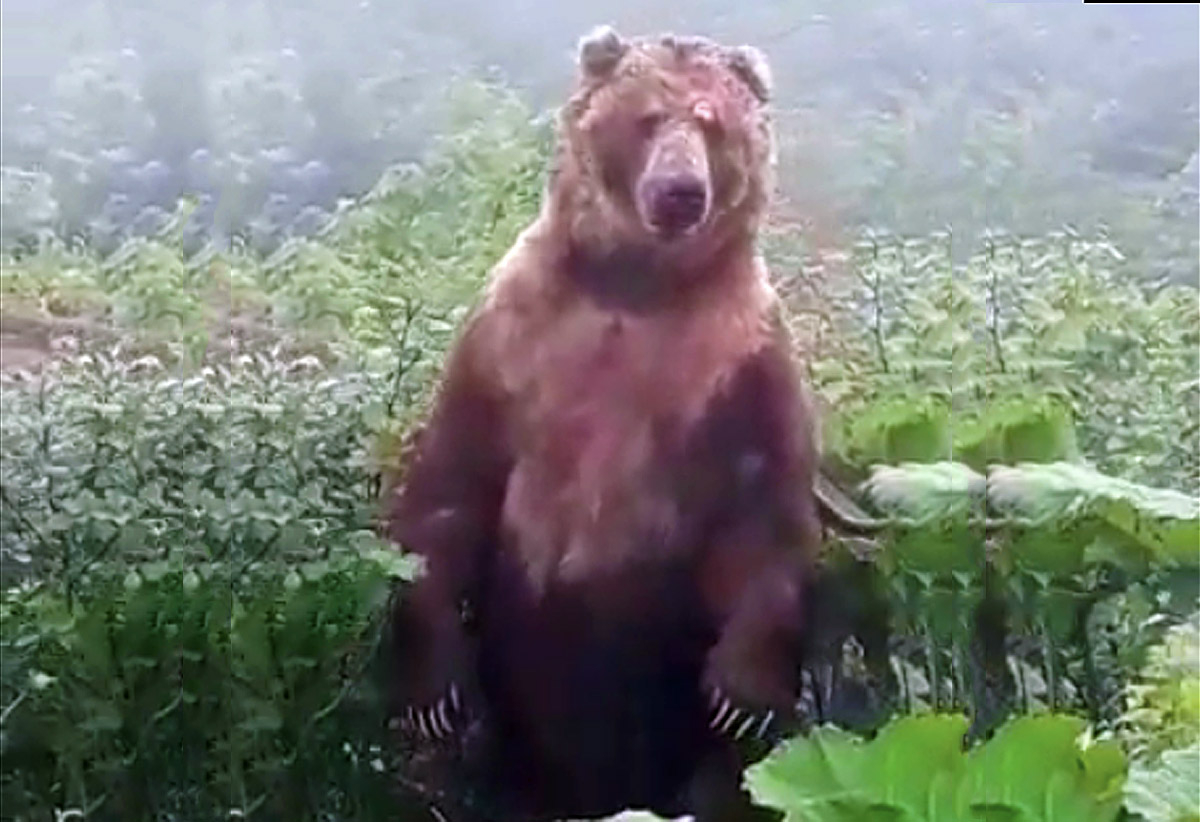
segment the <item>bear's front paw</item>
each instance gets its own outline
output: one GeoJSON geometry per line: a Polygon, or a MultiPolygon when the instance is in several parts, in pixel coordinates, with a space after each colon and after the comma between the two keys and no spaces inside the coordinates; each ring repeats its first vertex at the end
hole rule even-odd
{"type": "Polygon", "coordinates": [[[771,708],[752,708],[730,696],[718,685],[708,685],[707,690],[708,725],[710,729],[735,741],[752,738],[771,742],[780,730],[777,712],[771,708]]]}
{"type": "Polygon", "coordinates": [[[429,740],[443,740],[461,732],[475,712],[470,707],[477,705],[475,671],[476,648],[457,609],[449,606],[445,600],[423,601],[414,596],[399,604],[394,612],[387,644],[390,661],[389,726],[400,731],[406,736],[429,740]]]}
{"type": "Polygon", "coordinates": [[[751,737],[772,741],[793,729],[798,677],[792,663],[793,655],[768,645],[752,643],[747,637],[730,634],[710,651],[702,683],[707,701],[709,726],[717,733],[736,740],[751,737]]]}
{"type": "Polygon", "coordinates": [[[426,740],[439,741],[447,739],[465,728],[469,717],[460,689],[457,684],[451,683],[445,694],[431,704],[421,706],[409,704],[398,719],[399,730],[408,735],[414,735],[426,740]]]}

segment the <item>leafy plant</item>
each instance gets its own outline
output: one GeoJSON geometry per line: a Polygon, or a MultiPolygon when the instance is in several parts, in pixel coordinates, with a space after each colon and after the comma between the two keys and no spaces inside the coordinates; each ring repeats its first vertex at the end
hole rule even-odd
{"type": "Polygon", "coordinates": [[[385,388],[362,373],[331,379],[308,362],[249,355],[181,378],[157,360],[126,361],[112,352],[93,352],[0,391],[3,456],[3,662],[0,668],[3,803],[16,818],[42,818],[56,809],[85,811],[92,819],[219,818],[233,804],[248,815],[319,815],[323,808],[353,809],[359,819],[372,818],[362,804],[387,789],[380,771],[384,751],[375,692],[367,674],[383,604],[395,580],[412,577],[412,564],[380,544],[371,527],[380,481],[371,453],[370,406],[382,403],[385,388]]]}
{"type": "Polygon", "coordinates": [[[1125,807],[1146,822],[1197,822],[1200,818],[1200,797],[1197,792],[1200,774],[1200,744],[1194,744],[1188,748],[1164,751],[1156,763],[1135,762],[1131,767],[1125,790],[1125,807]]]}
{"type": "Polygon", "coordinates": [[[948,236],[909,239],[871,231],[846,260],[819,252],[808,266],[820,278],[821,294],[795,293],[801,338],[817,346],[811,368],[813,381],[831,408],[825,423],[826,454],[839,471],[858,478],[874,463],[961,461],[980,473],[997,463],[1091,461],[1099,470],[1137,482],[1171,487],[1193,495],[1200,491],[1200,382],[1200,316],[1193,287],[1148,288],[1119,277],[1114,266],[1123,257],[1104,234],[1086,239],[1068,231],[1034,239],[985,233],[964,264],[955,264],[955,249],[948,236]]]}
{"type": "Polygon", "coordinates": [[[1186,621],[1167,630],[1162,642],[1151,649],[1147,663],[1127,689],[1126,709],[1121,719],[1123,734],[1136,757],[1153,760],[1168,749],[1183,749],[1194,746],[1200,739],[1200,613],[1186,621]]]}
{"type": "Polygon", "coordinates": [[[968,722],[962,716],[935,714],[897,718],[868,743],[836,728],[822,727],[807,738],[793,739],[747,771],[746,783],[757,803],[784,812],[785,819],[800,822],[850,822],[854,820],[903,820],[907,822],[967,822],[971,820],[1018,819],[1036,822],[1115,820],[1120,810],[1126,765],[1120,749],[1114,742],[1079,743],[1085,723],[1074,717],[1055,715],[1023,717],[1003,726],[991,740],[966,753],[962,750],[968,722]]]}
{"type": "MultiPolygon", "coordinates": [[[[1025,465],[1012,468],[996,467],[988,479],[988,503],[998,514],[1039,534],[1049,531],[1059,535],[1072,531],[1079,535],[1075,540],[1061,540],[1062,544],[1074,544],[1077,564],[1085,558],[1081,549],[1089,550],[1092,556],[1120,560],[1122,550],[1132,551],[1134,562],[1151,557],[1156,564],[1196,567],[1200,562],[1200,500],[1169,490],[1150,488],[1107,476],[1080,465],[1058,463],[1050,465],[1025,465]],[[1088,545],[1087,536],[1096,541],[1088,545]]],[[[1014,547],[1014,557],[1035,564],[1051,560],[1050,551],[1014,547]]]]}

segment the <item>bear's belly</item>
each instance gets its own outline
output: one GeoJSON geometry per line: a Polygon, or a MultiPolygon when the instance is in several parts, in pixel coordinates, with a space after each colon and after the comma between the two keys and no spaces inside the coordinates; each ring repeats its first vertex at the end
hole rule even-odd
{"type": "Polygon", "coordinates": [[[572,333],[554,345],[536,346],[527,359],[540,367],[510,381],[517,411],[508,423],[515,458],[502,502],[501,521],[506,534],[505,548],[519,557],[535,587],[555,581],[579,581],[612,573],[645,559],[662,558],[682,545],[678,532],[689,478],[680,473],[687,441],[700,421],[720,373],[732,366],[731,362],[709,363],[711,357],[698,355],[686,344],[690,335],[682,328],[671,334],[660,322],[582,308],[583,314],[561,321],[572,333]],[[702,364],[703,378],[690,373],[702,364]]]}
{"type": "Polygon", "coordinates": [[[548,803],[560,794],[586,806],[562,809],[576,814],[659,804],[678,794],[709,745],[700,682],[706,652],[715,638],[686,563],[678,561],[649,561],[580,582],[555,581],[541,593],[529,586],[520,565],[502,560],[495,570],[482,618],[481,681],[494,715],[503,718],[498,756],[510,777],[534,787],[548,803]]]}
{"type": "Polygon", "coordinates": [[[519,560],[534,588],[544,588],[555,582],[581,581],[623,573],[624,569],[647,562],[665,561],[692,548],[683,537],[687,478],[680,475],[677,441],[685,435],[668,417],[642,413],[627,405],[618,411],[608,403],[578,401],[587,409],[529,426],[537,432],[516,462],[509,477],[501,513],[505,552],[519,560]]]}

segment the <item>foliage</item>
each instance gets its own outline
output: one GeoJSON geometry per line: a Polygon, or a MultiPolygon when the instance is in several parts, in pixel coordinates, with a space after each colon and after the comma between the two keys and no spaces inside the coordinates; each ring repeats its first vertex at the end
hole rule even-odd
{"type": "MultiPolygon", "coordinates": [[[[879,517],[866,562],[851,558],[862,551],[863,537],[834,537],[825,546],[825,566],[835,580],[855,565],[852,600],[872,603],[855,606],[888,627],[887,651],[877,642],[865,665],[888,703],[902,711],[952,709],[967,711],[973,721],[972,734],[982,734],[1009,713],[1042,709],[1086,711],[1104,730],[1118,726],[1122,692],[1165,627],[1200,605],[1200,538],[1195,531],[1198,501],[1177,492],[1135,485],[1068,462],[994,467],[986,478],[955,462],[876,466],[860,493],[867,510],[879,517]]],[[[860,623],[841,639],[860,643],[876,629],[860,623]]]]}
{"type": "Polygon", "coordinates": [[[867,744],[840,729],[824,726],[805,738],[793,740],[747,771],[746,782],[756,803],[785,812],[785,819],[821,822],[875,818],[938,820],[955,818],[955,794],[964,771],[961,750],[966,723],[959,715],[932,716],[902,718],[882,729],[876,739],[867,744]],[[910,754],[914,749],[923,752],[919,760],[910,754]]]}
{"type": "Polygon", "coordinates": [[[1157,646],[1151,648],[1148,661],[1139,673],[1137,680],[1128,686],[1126,709],[1121,719],[1123,735],[1136,757],[1155,760],[1167,750],[1194,747],[1200,739],[1200,614],[1194,614],[1188,621],[1171,627],[1157,646]]]}
{"type": "Polygon", "coordinates": [[[931,525],[939,521],[966,521],[971,513],[980,514],[985,491],[984,478],[960,463],[944,463],[885,465],[876,466],[870,478],[864,485],[863,492],[874,508],[894,523],[915,527],[931,525]]]}
{"type": "Polygon", "coordinates": [[[321,242],[295,238],[264,258],[244,248],[188,254],[180,234],[191,212],[185,207],[152,238],[129,238],[112,254],[103,256],[49,239],[34,254],[7,259],[0,274],[0,292],[6,297],[6,311],[51,323],[82,316],[135,340],[138,350],[216,365],[229,361],[231,342],[260,348],[271,342],[373,372],[390,388],[385,410],[404,429],[420,407],[441,356],[488,270],[537,210],[549,134],[548,123],[535,121],[511,93],[476,83],[455,85],[445,105],[460,128],[435,143],[422,165],[399,165],[390,170],[358,206],[332,219],[321,242]],[[492,113],[485,127],[474,120],[481,109],[492,113]]]}
{"type": "Polygon", "coordinates": [[[1085,723],[1077,718],[1058,715],[1026,716],[1003,726],[991,740],[966,753],[963,749],[967,721],[959,715],[934,714],[903,717],[888,724],[868,743],[830,726],[788,743],[747,771],[746,782],[757,803],[785,812],[786,820],[833,822],[870,819],[918,822],[1019,819],[1031,822],[1115,820],[1120,810],[1126,765],[1121,749],[1113,742],[1079,743],[1085,723]]]}
{"type": "Polygon", "coordinates": [[[1160,762],[1150,765],[1138,761],[1132,764],[1126,786],[1125,808],[1147,822],[1197,822],[1200,818],[1200,799],[1197,794],[1200,772],[1200,744],[1194,744],[1188,748],[1163,752],[1160,762]]]}
{"type": "Polygon", "coordinates": [[[231,578],[229,564],[194,564],[177,559],[106,564],[75,585],[70,598],[59,587],[45,584],[7,590],[3,600],[3,774],[0,783],[7,819],[39,819],[75,808],[91,819],[219,819],[236,809],[247,818],[313,818],[332,811],[347,819],[375,819],[389,803],[377,698],[364,672],[373,652],[380,608],[394,577],[412,577],[412,569],[390,550],[333,544],[333,559],[300,563],[285,574],[275,566],[256,567],[240,578],[231,578]]]}
{"type": "MultiPolygon", "coordinates": [[[[823,301],[799,320],[802,338],[817,341],[812,379],[833,412],[826,416],[826,440],[830,458],[852,475],[859,475],[873,463],[928,462],[956,459],[981,472],[994,463],[1077,461],[1085,455],[1099,470],[1138,482],[1170,486],[1195,495],[1200,486],[1200,314],[1195,311],[1196,289],[1166,286],[1152,291],[1121,279],[1110,266],[1121,254],[1104,236],[1087,240],[1068,232],[1037,239],[987,234],[965,265],[956,265],[950,236],[912,239],[869,233],[848,260],[818,254],[812,273],[823,285],[823,301]]],[[[816,301],[801,295],[802,310],[816,301]]]]}
{"type": "Polygon", "coordinates": [[[212,756],[220,766],[210,785],[214,797],[230,796],[245,817],[265,819],[316,818],[330,813],[346,819],[386,819],[396,754],[381,734],[382,701],[374,678],[368,675],[380,635],[382,614],[394,581],[414,579],[416,564],[387,547],[365,541],[360,545],[337,546],[331,558],[294,564],[289,568],[272,565],[255,568],[234,584],[226,700],[227,724],[212,746],[212,756]]]}
{"type": "MultiPolygon", "coordinates": [[[[1194,494],[1200,489],[1197,456],[1200,452],[1200,430],[1192,410],[1200,406],[1200,385],[1194,378],[1200,367],[1200,315],[1195,310],[1195,289],[1177,287],[1143,288],[1118,274],[1113,265],[1123,256],[1104,235],[1087,240],[1067,232],[1038,241],[998,237],[986,246],[978,265],[989,296],[987,324],[993,362],[987,377],[1003,392],[998,398],[1028,397],[1031,391],[1066,401],[1078,426],[1079,448],[1103,470],[1136,481],[1173,486],[1194,494]]],[[[1052,443],[1063,436],[1046,433],[1041,435],[1052,443]]],[[[1042,461],[1041,453],[1017,457],[1042,461]]]]}
{"type": "MultiPolygon", "coordinates": [[[[861,612],[888,616],[889,640],[868,653],[869,680],[888,683],[900,710],[952,705],[969,711],[981,733],[1010,710],[1072,706],[1109,728],[1120,713],[1120,693],[1161,624],[1151,627],[1139,608],[1185,616],[1198,606],[1196,502],[1200,423],[1195,381],[1200,323],[1194,289],[1143,290],[1117,280],[1109,264],[1122,255],[1104,237],[1085,239],[1066,231],[1040,240],[989,234],[961,265],[950,234],[914,240],[869,232],[849,255],[790,255],[787,239],[774,235],[771,250],[802,270],[781,280],[797,310],[792,321],[810,358],[810,374],[824,405],[827,466],[845,481],[863,480],[860,501],[886,519],[875,539],[872,569],[854,572],[874,592],[861,612]]],[[[855,536],[827,554],[841,568],[862,565],[845,557],[863,540],[855,536]]]]}
{"type": "MultiPolygon", "coordinates": [[[[997,513],[1034,532],[1051,533],[1062,545],[1075,544],[1074,568],[1080,567],[1086,552],[1111,560],[1125,559],[1139,566],[1149,559],[1160,566],[1181,565],[1194,567],[1200,564],[1200,500],[1169,490],[1149,488],[1104,475],[1080,465],[1058,463],[995,468],[988,479],[988,503],[997,513]]],[[[1062,566],[1046,544],[1017,559],[1028,567],[1048,569],[1062,566]]]]}
{"type": "Polygon", "coordinates": [[[263,354],[237,356],[225,367],[209,367],[198,373],[175,374],[154,358],[125,361],[107,352],[85,353],[25,389],[0,391],[4,504],[5,573],[54,579],[67,586],[100,564],[177,557],[197,562],[228,561],[249,564],[266,559],[284,564],[327,555],[329,544],[347,544],[370,526],[379,485],[372,478],[369,447],[385,388],[363,373],[334,380],[316,368],[317,361],[274,359],[263,354]],[[197,546],[207,546],[199,555],[180,553],[197,546]]]}
{"type": "Polygon", "coordinates": [[[49,818],[55,809],[76,809],[90,818],[169,818],[176,813],[200,819],[198,802],[215,761],[208,758],[209,733],[221,726],[229,706],[224,698],[228,672],[229,582],[217,565],[159,561],[99,568],[73,587],[70,596],[48,584],[7,590],[3,597],[4,711],[2,796],[9,819],[49,818]]]}
{"type": "Polygon", "coordinates": [[[363,675],[392,578],[413,576],[410,564],[379,545],[371,526],[379,486],[371,461],[369,415],[382,389],[364,374],[331,379],[308,363],[248,355],[182,378],[152,359],[130,362],[100,352],[81,356],[22,390],[3,390],[2,528],[5,583],[2,674],[5,808],[17,818],[39,818],[53,807],[89,809],[92,818],[218,818],[227,799],[261,819],[353,807],[387,787],[369,763],[383,755],[374,693],[363,675]]]}

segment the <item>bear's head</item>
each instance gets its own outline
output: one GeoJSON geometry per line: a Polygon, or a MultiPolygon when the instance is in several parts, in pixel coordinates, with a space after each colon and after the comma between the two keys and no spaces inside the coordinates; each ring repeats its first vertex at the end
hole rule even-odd
{"type": "Polygon", "coordinates": [[[772,137],[766,110],[771,84],[765,56],[751,46],[725,47],[706,39],[671,37],[627,41],[609,27],[600,27],[579,42],[577,87],[561,115],[559,156],[551,192],[569,218],[572,238],[594,253],[643,249],[659,260],[697,261],[738,240],[751,241],[771,186],[772,137]]]}

